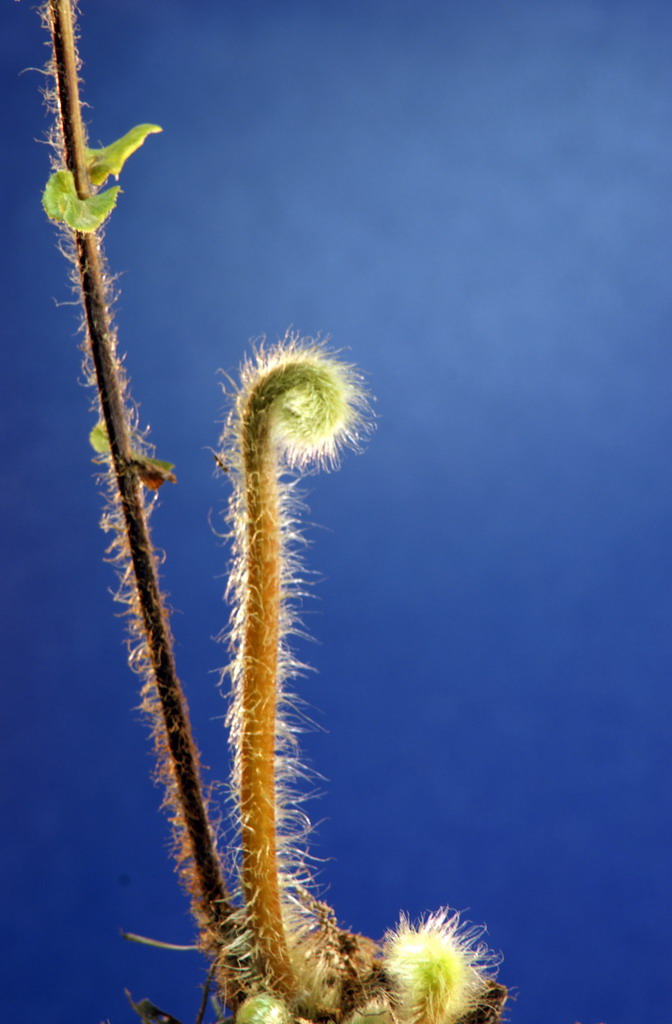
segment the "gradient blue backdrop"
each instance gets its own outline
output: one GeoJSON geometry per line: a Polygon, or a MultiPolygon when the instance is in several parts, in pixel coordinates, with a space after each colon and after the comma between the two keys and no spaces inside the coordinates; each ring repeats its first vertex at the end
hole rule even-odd
{"type": "MultiPolygon", "coordinates": [[[[312,806],[321,879],[343,922],[377,938],[398,919],[447,904],[488,925],[490,943],[506,955],[500,978],[519,993],[509,1015],[515,1024],[635,1024],[666,1019],[671,961],[671,549],[672,7],[666,0],[275,0],[90,1],[80,22],[92,142],[110,142],[140,120],[163,125],[123,172],[121,199],[107,231],[107,254],[121,281],[117,321],[136,395],[163,457],[177,462],[180,485],[162,489],[153,523],[174,615],[178,660],[206,761],[221,779],[228,763],[216,673],[226,654],[210,640],[227,621],[222,597],[228,553],[211,529],[226,501],[227,482],[214,479],[210,453],[225,407],[216,370],[234,370],[253,335],[329,332],[365,370],[376,398],[377,428],[363,456],[348,456],[339,474],[310,478],[310,566],[321,575],[304,617],[317,643],[299,650],[319,670],[299,686],[325,730],[305,737],[306,758],[329,780],[312,806]]],[[[80,379],[76,310],[39,196],[49,168],[38,72],[46,54],[35,10],[24,0],[2,10],[3,179],[3,521],[2,956],[1,1019],[63,1024],[131,1021],[123,986],[190,1022],[196,1014],[203,968],[197,957],[125,944],[118,928],[189,943],[191,925],[166,852],[167,831],[149,775],[151,760],[113,601],[87,434],[95,419],[80,379]]]]}

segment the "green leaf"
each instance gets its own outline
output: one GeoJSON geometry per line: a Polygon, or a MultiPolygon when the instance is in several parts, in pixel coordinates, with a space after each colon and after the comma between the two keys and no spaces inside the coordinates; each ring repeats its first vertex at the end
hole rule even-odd
{"type": "Polygon", "coordinates": [[[110,445],[105,425],[101,421],[92,428],[89,437],[90,444],[97,453],[103,454],[110,452],[110,445]]]}
{"type": "Polygon", "coordinates": [[[91,182],[95,186],[102,185],[109,175],[114,175],[117,179],[125,162],[144,142],[147,136],[154,133],[162,132],[162,127],[151,124],[141,124],[134,127],[122,137],[104,148],[96,149],[86,148],[87,168],[91,182]]]}
{"type": "Polygon", "coordinates": [[[173,471],[175,464],[147,456],[132,450],[133,466],[137,471],[140,479],[145,486],[155,491],[166,482],[176,483],[177,479],[173,471]]]}
{"type": "Polygon", "coordinates": [[[116,186],[83,200],[78,197],[72,173],[67,170],[60,170],[51,175],[44,190],[42,201],[46,213],[51,219],[67,223],[71,228],[82,233],[94,232],[104,221],[115,205],[120,188],[116,186]]]}
{"type": "Polygon", "coordinates": [[[175,468],[175,464],[166,461],[148,457],[144,457],[145,462],[162,470],[167,473],[169,473],[175,468]]]}
{"type": "MultiPolygon", "coordinates": [[[[131,460],[129,464],[137,473],[142,483],[150,489],[156,490],[166,482],[176,483],[177,479],[173,471],[176,465],[170,462],[150,457],[135,449],[131,449],[131,460]]],[[[100,454],[106,454],[110,452],[110,444],[105,424],[100,420],[90,432],[89,441],[94,450],[100,454]]]]}

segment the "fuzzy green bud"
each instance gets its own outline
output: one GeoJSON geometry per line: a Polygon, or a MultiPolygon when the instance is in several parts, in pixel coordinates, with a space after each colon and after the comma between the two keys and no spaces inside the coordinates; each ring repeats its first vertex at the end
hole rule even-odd
{"type": "Polygon", "coordinates": [[[292,1017],[289,1010],[282,1001],[268,994],[259,994],[246,999],[239,1008],[235,1020],[236,1024],[292,1024],[292,1017]]]}
{"type": "Polygon", "coordinates": [[[455,1024],[470,1012],[476,1010],[487,987],[489,969],[496,965],[497,960],[478,939],[483,929],[463,928],[460,924],[459,915],[443,911],[429,917],[417,927],[413,927],[403,917],[397,930],[387,937],[385,947],[385,969],[396,985],[400,1004],[400,1018],[407,1024],[455,1024]]]}
{"type": "Polygon", "coordinates": [[[330,466],[338,462],[338,452],[343,445],[355,446],[363,430],[368,404],[359,374],[352,366],[339,360],[327,352],[322,344],[288,333],[281,344],[268,350],[260,348],[253,363],[249,361],[243,366],[241,384],[237,404],[239,421],[244,430],[255,425],[264,432],[267,427],[285,465],[304,471],[311,463],[330,466]]]}

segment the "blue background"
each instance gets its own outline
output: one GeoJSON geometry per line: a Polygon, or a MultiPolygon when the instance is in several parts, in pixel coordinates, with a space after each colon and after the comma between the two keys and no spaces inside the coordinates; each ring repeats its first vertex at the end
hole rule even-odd
{"type": "MultiPolygon", "coordinates": [[[[81,46],[92,143],[107,143],[141,120],[164,126],[123,171],[121,199],[107,229],[107,257],[119,276],[118,328],[142,414],[162,457],[176,462],[180,485],[162,488],[153,524],[174,616],[178,660],[205,759],[215,778],[226,778],[227,755],[217,674],[226,652],[210,640],[227,621],[223,595],[228,551],[213,533],[229,486],[214,477],[211,453],[225,409],[217,368],[234,371],[252,336],[328,332],[366,372],[376,401],[377,428],[363,456],[347,456],[339,473],[309,478],[309,564],[321,577],[303,615],[316,644],[298,649],[319,672],[299,684],[323,730],[305,737],[305,756],[328,780],[311,806],[320,879],[344,924],[378,938],[402,910],[415,915],[447,903],[488,926],[490,944],[506,955],[500,978],[518,992],[509,1014],[514,1024],[637,1024],[666,1016],[671,956],[671,549],[672,6],[664,0],[367,0],[100,1],[84,3],[81,46]]],[[[2,5],[4,254],[2,276],[3,564],[2,915],[1,1018],[61,1023],[135,1020],[122,991],[149,997],[187,1023],[195,1018],[204,966],[196,956],[124,944],[119,927],[169,941],[190,942],[191,924],[167,854],[168,832],[150,776],[149,745],[114,606],[87,434],[95,419],[81,381],[72,293],[38,196],[49,171],[37,72],[47,54],[35,10],[26,2],[2,5]]]]}

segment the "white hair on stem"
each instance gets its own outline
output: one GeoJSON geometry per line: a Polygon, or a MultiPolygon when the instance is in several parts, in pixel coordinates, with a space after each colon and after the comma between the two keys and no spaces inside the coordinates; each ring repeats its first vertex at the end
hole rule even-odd
{"type": "Polygon", "coordinates": [[[303,958],[296,953],[311,913],[303,894],[312,881],[306,863],[305,840],[310,824],[301,808],[295,780],[306,774],[298,759],[297,730],[285,684],[305,668],[292,655],[287,638],[300,631],[294,604],[304,588],[298,551],[301,539],[297,515],[296,479],[286,479],[286,472],[335,467],[342,446],[355,447],[366,427],[367,397],[358,372],[326,350],[325,343],[288,332],[282,341],[268,349],[262,343],[242,367],[241,379],[222,439],[222,457],[235,486],[229,514],[234,542],[234,562],[226,595],[234,602],[229,631],[233,658],[228,670],[232,681],[233,699],[227,720],[234,754],[233,795],[242,848],[240,882],[250,935],[260,966],[260,981],[278,996],[292,999],[307,980],[300,977],[303,958]]]}

